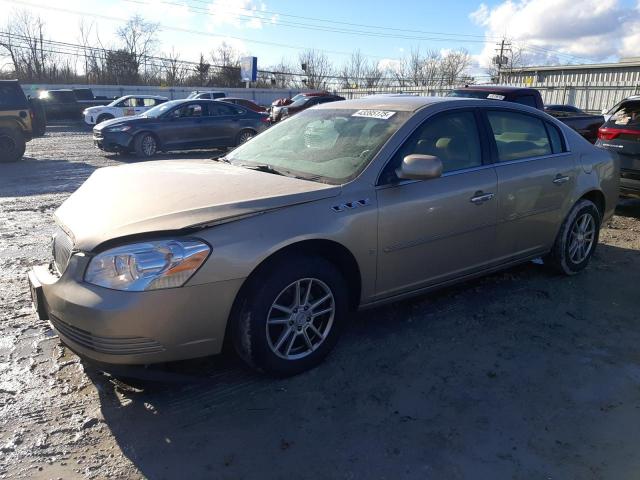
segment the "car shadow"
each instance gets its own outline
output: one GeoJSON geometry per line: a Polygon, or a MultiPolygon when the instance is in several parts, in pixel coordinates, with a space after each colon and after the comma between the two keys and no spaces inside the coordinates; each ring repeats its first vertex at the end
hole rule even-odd
{"type": "Polygon", "coordinates": [[[21,161],[12,163],[0,164],[0,197],[30,196],[54,193],[69,193],[75,191],[89,176],[97,167],[86,162],[51,159],[40,160],[26,155],[21,161]]]}
{"type": "Polygon", "coordinates": [[[619,410],[605,417],[594,414],[594,408],[615,401],[631,401],[637,393],[627,368],[639,339],[634,289],[640,280],[640,262],[635,251],[601,244],[588,270],[570,279],[550,272],[546,267],[531,263],[419,297],[354,314],[337,348],[319,368],[291,378],[277,380],[251,372],[231,354],[171,365],[172,370],[195,382],[133,385],[87,370],[99,391],[102,413],[121,450],[146,478],[423,478],[426,471],[433,478],[507,478],[524,459],[523,478],[538,472],[562,471],[568,465],[605,463],[625,443],[634,445],[632,429],[616,432],[616,439],[603,439],[603,430],[614,420],[633,425],[640,421],[640,410],[619,410]],[[557,454],[559,437],[566,446],[573,464],[557,454]],[[603,283],[608,287],[608,303],[601,300],[603,283]],[[581,445],[602,445],[587,452],[581,445]]]}
{"type": "Polygon", "coordinates": [[[615,214],[620,216],[631,217],[640,219],[640,199],[623,199],[621,198],[616,208],[615,214]]]}

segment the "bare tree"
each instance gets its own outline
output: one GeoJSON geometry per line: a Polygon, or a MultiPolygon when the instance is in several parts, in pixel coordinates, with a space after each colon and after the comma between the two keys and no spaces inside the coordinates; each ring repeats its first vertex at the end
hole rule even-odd
{"type": "Polygon", "coordinates": [[[240,53],[231,45],[223,41],[219,47],[211,52],[211,57],[215,71],[212,76],[212,81],[214,85],[222,87],[242,87],[243,85],[240,76],[240,53]]]}
{"type": "Polygon", "coordinates": [[[179,85],[184,81],[186,74],[186,69],[184,63],[180,60],[180,56],[178,52],[177,53],[174,46],[171,51],[163,55],[162,61],[162,73],[165,81],[168,86],[174,86],[179,85]]]}
{"type": "Polygon", "coordinates": [[[471,57],[469,53],[466,49],[460,49],[458,50],[450,51],[442,57],[440,71],[440,77],[443,85],[451,86],[455,85],[463,80],[465,71],[468,69],[471,64],[471,57]]]}
{"type": "Polygon", "coordinates": [[[327,56],[323,53],[319,51],[311,49],[300,53],[299,60],[302,72],[307,76],[302,82],[310,89],[327,89],[334,70],[333,66],[327,56]]]}
{"type": "Polygon", "coordinates": [[[48,71],[50,56],[49,49],[45,49],[44,42],[44,22],[42,18],[26,10],[16,10],[8,21],[0,45],[8,54],[11,59],[16,74],[19,78],[29,81],[49,80],[48,71]]]}
{"type": "Polygon", "coordinates": [[[129,58],[134,60],[137,65],[136,72],[140,74],[140,67],[143,68],[143,76],[147,75],[146,66],[146,58],[154,53],[158,45],[158,38],[159,24],[145,21],[140,15],[135,15],[129,19],[125,25],[117,29],[117,35],[123,44],[123,50],[129,54],[129,58]]]}

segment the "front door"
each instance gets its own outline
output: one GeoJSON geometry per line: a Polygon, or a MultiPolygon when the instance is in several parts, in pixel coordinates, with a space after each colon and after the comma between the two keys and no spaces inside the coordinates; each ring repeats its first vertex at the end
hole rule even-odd
{"type": "Polygon", "coordinates": [[[192,148],[200,145],[201,141],[201,133],[204,117],[206,110],[200,102],[193,102],[181,106],[168,113],[164,118],[161,126],[163,143],[168,148],[192,148]]]}
{"type": "Polygon", "coordinates": [[[471,109],[441,114],[429,119],[414,132],[395,155],[382,174],[377,191],[379,213],[378,244],[377,297],[382,298],[436,284],[485,268],[493,260],[497,209],[496,205],[497,181],[494,167],[486,162],[487,153],[480,139],[477,113],[471,109]],[[442,160],[444,169],[441,178],[421,181],[399,181],[394,173],[404,157],[410,154],[435,155],[442,160]]]}
{"type": "Polygon", "coordinates": [[[552,246],[560,224],[571,206],[572,194],[580,167],[571,153],[567,152],[559,128],[535,115],[507,110],[488,110],[487,114],[497,156],[495,166],[498,178],[498,192],[497,261],[502,262],[543,253],[552,246]]]}

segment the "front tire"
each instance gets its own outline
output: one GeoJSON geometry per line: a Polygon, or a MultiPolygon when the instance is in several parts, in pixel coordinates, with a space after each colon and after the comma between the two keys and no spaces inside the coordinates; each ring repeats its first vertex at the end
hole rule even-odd
{"type": "Polygon", "coordinates": [[[319,364],[336,344],[348,310],[347,286],[343,276],[333,264],[322,258],[300,255],[295,255],[268,265],[252,278],[240,301],[236,314],[231,320],[232,336],[236,350],[244,361],[253,368],[277,376],[291,376],[310,369],[319,364]]]}
{"type": "Polygon", "coordinates": [[[146,133],[141,133],[135,137],[134,142],[134,149],[137,156],[141,158],[150,158],[154,156],[157,152],[158,148],[157,140],[152,134],[146,133]]]}
{"type": "Polygon", "coordinates": [[[238,135],[236,141],[236,145],[239,146],[245,143],[255,137],[256,133],[256,132],[252,130],[246,129],[247,130],[242,130],[238,135]]]}
{"type": "Polygon", "coordinates": [[[114,116],[110,114],[101,114],[96,120],[96,125],[108,120],[114,119],[114,116]]]}
{"type": "Polygon", "coordinates": [[[548,258],[550,265],[556,270],[566,275],[574,275],[586,268],[597,246],[601,221],[601,214],[596,205],[588,199],[582,199],[576,203],[567,216],[561,227],[552,250],[548,258]]]}
{"type": "Polygon", "coordinates": [[[25,139],[23,135],[18,129],[5,127],[0,129],[0,163],[16,162],[23,158],[26,147],[25,139]]]}

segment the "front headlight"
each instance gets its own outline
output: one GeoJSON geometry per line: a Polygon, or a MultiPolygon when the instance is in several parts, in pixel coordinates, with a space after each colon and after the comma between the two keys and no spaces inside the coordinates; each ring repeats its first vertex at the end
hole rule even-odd
{"type": "Polygon", "coordinates": [[[210,248],[207,244],[201,241],[192,239],[186,240],[179,240],[171,239],[137,243],[114,248],[103,252],[92,258],[85,273],[84,280],[88,283],[116,290],[141,291],[178,287],[184,285],[205,261],[209,254],[210,248]]]}
{"type": "Polygon", "coordinates": [[[105,129],[106,131],[111,132],[122,132],[130,130],[132,127],[128,125],[124,125],[122,126],[118,126],[112,127],[105,129]]]}

